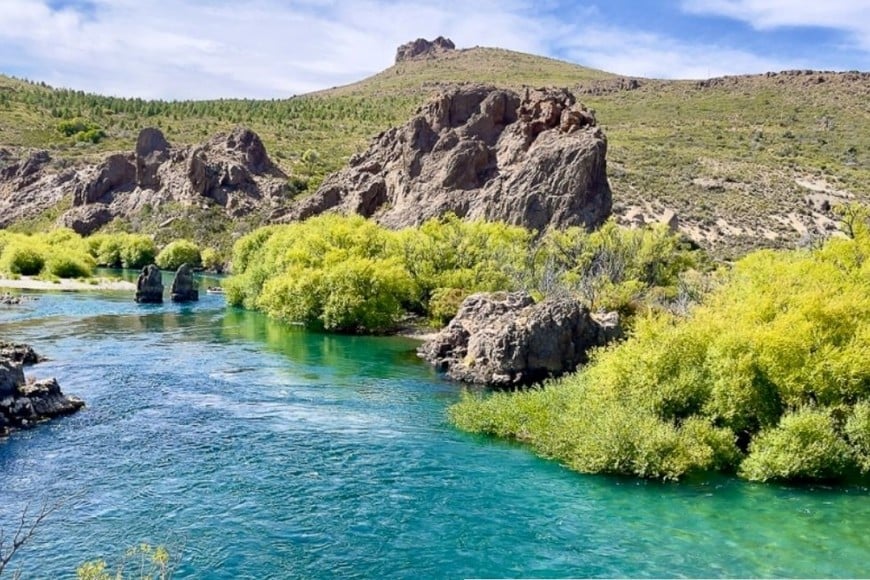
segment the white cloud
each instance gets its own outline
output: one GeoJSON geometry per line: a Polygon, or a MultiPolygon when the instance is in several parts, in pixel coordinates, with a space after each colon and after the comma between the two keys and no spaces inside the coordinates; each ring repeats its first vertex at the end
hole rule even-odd
{"type": "Polygon", "coordinates": [[[849,34],[854,43],[864,51],[870,51],[870,6],[866,0],[826,0],[822,1],[806,0],[684,0],[683,7],[689,13],[722,16],[745,22],[759,30],[766,30],[784,27],[820,27],[838,30],[849,34]]]}
{"type": "Polygon", "coordinates": [[[699,79],[734,74],[757,73],[803,67],[803,63],[769,58],[733,48],[712,45],[698,46],[655,34],[629,31],[611,27],[599,27],[582,35],[562,39],[566,56],[569,60],[581,62],[593,67],[626,75],[655,78],[699,79]]]}
{"type": "MultiPolygon", "coordinates": [[[[148,0],[0,0],[0,71],[24,71],[25,76],[52,84],[107,94],[156,98],[283,97],[356,81],[391,65],[397,45],[418,37],[450,36],[458,46],[492,46],[555,56],[626,75],[695,78],[722,74],[794,68],[803,63],[781,62],[731,47],[701,46],[645,31],[632,31],[607,23],[595,8],[562,5],[558,0],[441,0],[437,2],[397,0],[148,0]]],[[[687,0],[691,10],[724,14],[751,3],[764,4],[759,0],[687,0]]],[[[851,4],[840,0],[828,0],[829,4],[851,4]]]]}

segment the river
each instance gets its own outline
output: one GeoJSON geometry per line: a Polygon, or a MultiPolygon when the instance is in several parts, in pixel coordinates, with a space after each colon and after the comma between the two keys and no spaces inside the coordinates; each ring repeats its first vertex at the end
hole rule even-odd
{"type": "Polygon", "coordinates": [[[861,577],[870,574],[870,495],[865,488],[795,487],[751,484],[731,478],[711,477],[673,484],[577,474],[534,456],[522,447],[462,433],[449,426],[444,413],[461,388],[441,378],[414,356],[415,341],[401,338],[330,336],[275,323],[256,313],[226,308],[222,296],[204,295],[199,303],[139,306],[123,293],[45,293],[23,306],[0,309],[0,337],[32,344],[51,360],[28,369],[28,375],[57,377],[64,391],[86,399],[85,411],[0,440],[0,528],[9,532],[24,507],[59,498],[63,502],[10,564],[28,578],[69,578],[85,560],[103,557],[111,564],[138,542],[166,545],[182,559],[175,578],[363,578],[763,576],[861,577]]]}

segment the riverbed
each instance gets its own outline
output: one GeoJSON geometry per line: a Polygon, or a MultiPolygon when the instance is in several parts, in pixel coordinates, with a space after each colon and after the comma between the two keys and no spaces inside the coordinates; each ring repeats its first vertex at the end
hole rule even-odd
{"type": "Polygon", "coordinates": [[[27,370],[37,377],[57,376],[63,390],[88,402],[85,411],[0,440],[0,528],[9,531],[25,506],[60,499],[62,503],[11,564],[27,578],[73,578],[77,564],[99,557],[115,563],[128,547],[144,542],[165,545],[182,560],[175,578],[362,578],[763,576],[862,577],[870,574],[870,499],[867,489],[759,485],[719,476],[672,484],[577,474],[534,456],[523,447],[458,432],[446,420],[445,411],[462,388],[444,380],[414,356],[416,341],[398,337],[350,337],[311,333],[266,319],[260,314],[225,307],[223,296],[204,294],[196,304],[137,305],[124,293],[95,291],[86,293],[30,292],[40,299],[0,310],[0,338],[31,343],[50,360],[27,370]]]}

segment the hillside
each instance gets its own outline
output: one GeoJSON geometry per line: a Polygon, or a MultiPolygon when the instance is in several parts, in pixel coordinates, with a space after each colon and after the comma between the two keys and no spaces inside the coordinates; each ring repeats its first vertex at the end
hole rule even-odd
{"type": "Polygon", "coordinates": [[[0,146],[20,155],[27,148],[47,148],[57,166],[74,165],[112,151],[131,150],[141,127],[158,126],[172,145],[192,145],[242,123],[260,135],[274,161],[300,188],[317,186],[325,175],[342,167],[351,154],[362,151],[370,138],[387,128],[404,122],[420,104],[451,82],[481,82],[512,88],[549,85],[568,86],[596,115],[608,138],[608,166],[616,212],[626,224],[677,217],[680,229],[721,256],[730,257],[755,246],[792,245],[807,234],[829,231],[834,225],[829,207],[845,199],[868,200],[870,189],[870,74],[795,72],[694,81],[667,81],[623,78],[561,61],[497,49],[475,48],[401,62],[369,78],[350,85],[288,99],[170,102],[102,97],[0,77],[0,146]],[[107,133],[98,143],[78,142],[58,131],[60,121],[78,117],[107,133]]]}

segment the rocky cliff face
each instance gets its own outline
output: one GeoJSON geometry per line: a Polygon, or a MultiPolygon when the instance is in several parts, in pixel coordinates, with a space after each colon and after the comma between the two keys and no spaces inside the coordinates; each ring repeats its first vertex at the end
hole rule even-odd
{"type": "Polygon", "coordinates": [[[445,52],[455,50],[455,44],[449,39],[440,36],[432,41],[421,38],[415,40],[404,44],[398,47],[395,62],[397,63],[417,58],[421,58],[432,57],[445,52]]]}
{"type": "Polygon", "coordinates": [[[328,178],[316,193],[299,204],[283,219],[302,219],[330,210],[373,217],[389,227],[412,226],[450,211],[463,218],[497,220],[541,231],[549,227],[582,226],[593,229],[610,215],[612,201],[606,173],[606,140],[592,114],[566,90],[528,90],[523,94],[490,87],[461,87],[443,94],[421,109],[409,123],[381,134],[365,153],[352,157],[348,167],[328,178]]]}
{"type": "Polygon", "coordinates": [[[20,160],[7,160],[0,174],[0,228],[54,206],[71,193],[73,207],[59,219],[59,223],[84,234],[90,233],[117,216],[124,217],[141,211],[146,205],[155,208],[170,202],[192,204],[201,202],[218,204],[234,217],[242,216],[283,195],[287,177],[270,160],[260,138],[248,129],[238,128],[228,134],[218,135],[201,146],[173,148],[158,129],[148,128],[140,132],[134,152],[109,155],[102,163],[78,169],[53,168],[48,151],[37,151],[20,160]]]}

